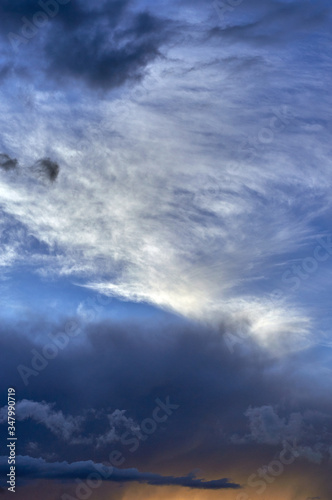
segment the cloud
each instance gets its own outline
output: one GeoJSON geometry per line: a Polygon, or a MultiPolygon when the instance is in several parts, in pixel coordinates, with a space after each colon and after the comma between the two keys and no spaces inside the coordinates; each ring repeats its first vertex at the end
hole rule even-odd
{"type": "Polygon", "coordinates": [[[126,20],[127,25],[114,27],[108,23],[109,17],[108,13],[101,12],[102,20],[98,20],[98,24],[94,25],[89,17],[89,23],[79,27],[64,36],[60,28],[52,34],[45,47],[49,62],[49,76],[61,74],[62,79],[67,76],[83,80],[93,87],[107,89],[120,86],[129,81],[136,82],[141,79],[148,64],[161,54],[159,48],[167,39],[166,22],[159,19],[146,12],[136,14],[130,24],[131,15],[127,13],[126,20]],[[69,44],[71,48],[70,52],[65,49],[69,44]]]}
{"type": "MultiPolygon", "coordinates": [[[[67,441],[71,439],[73,434],[78,433],[83,421],[82,417],[73,417],[71,416],[65,417],[61,411],[56,411],[53,409],[55,405],[44,402],[37,402],[24,399],[16,403],[16,417],[17,421],[22,421],[30,419],[35,421],[39,424],[43,424],[48,429],[57,436],[67,441]]],[[[7,407],[2,407],[0,410],[0,423],[6,422],[7,416],[7,407]]]]}
{"type": "MultiPolygon", "coordinates": [[[[65,416],[62,411],[55,411],[55,403],[38,402],[24,399],[16,402],[16,412],[15,417],[17,421],[22,422],[27,420],[31,420],[44,426],[56,436],[70,444],[77,445],[91,445],[95,443],[97,447],[103,446],[107,446],[111,443],[119,441],[121,436],[126,430],[133,434],[141,429],[134,420],[125,416],[126,410],[115,410],[111,413],[107,414],[104,410],[97,412],[92,409],[86,410],[83,415],[74,416],[70,415],[65,416]],[[84,426],[90,423],[91,428],[91,420],[100,421],[104,421],[106,416],[108,422],[107,429],[99,435],[85,434],[83,431],[84,426]]],[[[0,409],[0,424],[7,422],[7,405],[0,409]]],[[[31,448],[31,443],[27,446],[31,448]]]]}
{"type": "Polygon", "coordinates": [[[42,158],[35,163],[31,168],[32,172],[39,178],[45,179],[52,182],[56,180],[59,173],[60,168],[58,164],[49,158],[42,158]]]}
{"type": "MultiPolygon", "coordinates": [[[[330,215],[331,203],[327,186],[331,177],[328,128],[329,120],[330,94],[326,91],[318,101],[315,94],[325,85],[329,88],[329,66],[320,58],[315,71],[307,72],[307,60],[299,57],[296,47],[290,47],[285,58],[283,45],[276,44],[273,54],[262,45],[241,47],[207,37],[213,20],[205,20],[199,31],[192,15],[182,31],[175,33],[177,43],[167,45],[168,21],[167,12],[163,10],[163,19],[157,15],[159,4],[148,10],[119,2],[97,7],[71,1],[46,27],[41,38],[30,42],[42,45],[52,41],[46,74],[40,71],[35,79],[34,52],[26,46],[30,66],[25,73],[35,104],[31,111],[19,99],[15,73],[5,87],[7,111],[2,117],[3,150],[22,159],[22,164],[33,165],[36,158],[56,158],[62,169],[56,184],[46,193],[26,180],[15,184],[10,176],[1,178],[0,191],[4,211],[49,249],[41,256],[27,248],[30,269],[46,278],[69,278],[84,287],[129,301],[146,302],[188,317],[213,323],[245,324],[250,337],[277,354],[308,348],[319,328],[318,306],[309,299],[310,292],[328,288],[331,265],[328,261],[297,290],[283,281],[284,274],[301,256],[310,257],[330,215]],[[123,85],[114,94],[96,93],[79,82],[94,88],[110,88],[119,82],[140,81],[135,87],[123,85]],[[273,289],[281,287],[284,295],[283,300],[277,303],[270,300],[273,289]],[[24,120],[18,124],[9,118],[23,108],[24,120]],[[159,58],[164,41],[168,48],[167,58],[159,58]],[[70,39],[74,49],[70,54],[62,48],[70,39]],[[113,74],[111,60],[118,57],[119,65],[113,74]],[[64,27],[61,39],[56,32],[64,27]],[[77,85],[67,85],[75,77],[77,85]]],[[[282,19],[289,17],[294,22],[300,3],[253,2],[251,17],[264,19],[277,10],[275,29],[279,33],[282,19]]],[[[323,55],[320,42],[308,31],[308,38],[303,42],[311,53],[323,55]]],[[[232,12],[246,25],[252,22],[244,3],[232,12]]],[[[305,3],[303,16],[307,19],[314,6],[305,3]]],[[[206,4],[196,2],[194,7],[206,9],[206,4]]],[[[7,4],[7,16],[14,16],[7,4]]]]}
{"type": "Polygon", "coordinates": [[[6,3],[0,7],[3,33],[8,38],[8,27],[12,29],[9,39],[17,55],[17,65],[22,68],[21,54],[28,52],[31,61],[30,72],[45,72],[48,78],[62,84],[76,80],[94,88],[108,90],[122,85],[127,82],[138,82],[143,76],[147,65],[161,55],[160,49],[168,40],[172,32],[171,21],[157,17],[146,10],[138,11],[129,7],[129,1],[119,1],[105,2],[95,7],[83,1],[72,0],[66,4],[51,8],[52,14],[39,3],[25,1],[6,3]],[[43,26],[39,26],[37,12],[43,17],[47,18],[43,26]],[[66,50],[69,45],[71,50],[66,50]]]}
{"type": "Polygon", "coordinates": [[[244,414],[249,420],[250,433],[243,437],[233,436],[232,441],[238,444],[253,442],[270,445],[281,445],[285,442],[292,442],[296,448],[298,455],[313,463],[321,463],[323,459],[328,456],[329,448],[329,438],[327,441],[322,437],[321,428],[332,418],[328,415],[317,411],[293,412],[283,418],[279,417],[276,409],[270,405],[263,405],[265,406],[255,408],[249,407],[244,414]]]}
{"type": "MultiPolygon", "coordinates": [[[[229,482],[226,478],[208,481],[196,478],[192,474],[182,477],[166,476],[150,473],[141,473],[135,469],[119,469],[111,467],[107,467],[101,464],[96,464],[90,460],[85,462],[84,461],[71,463],[63,462],[56,462],[50,463],[40,458],[38,459],[26,456],[17,456],[17,467],[20,478],[24,480],[33,480],[43,478],[61,480],[88,479],[90,474],[99,474],[99,479],[104,478],[109,481],[122,483],[131,482],[137,482],[157,486],[178,486],[206,490],[233,489],[239,489],[240,485],[229,482]]],[[[8,465],[6,457],[0,457],[0,468],[4,474],[8,465]]]]}
{"type": "MultiPolygon", "coordinates": [[[[270,356],[251,341],[249,354],[237,349],[231,356],[223,338],[223,329],[218,330],[168,318],[164,321],[159,316],[153,321],[105,321],[83,326],[77,338],[72,338],[64,349],[59,348],[56,358],[47,360],[46,368],[29,376],[29,385],[25,387],[17,369],[19,365],[32,368],[32,360],[52,339],[44,334],[50,332],[54,339],[67,322],[54,325],[48,321],[21,322],[16,331],[6,323],[1,326],[0,349],[8,354],[0,368],[1,391],[6,391],[10,382],[24,401],[16,406],[20,428],[20,448],[22,454],[54,462],[85,463],[93,457],[95,463],[110,463],[110,453],[117,449],[125,459],[125,467],[151,471],[166,476],[186,476],[189,470],[200,468],[209,479],[222,476],[231,478],[234,483],[239,484],[279,453],[285,440],[293,445],[299,454],[294,475],[299,467],[299,475],[318,464],[319,468],[311,479],[312,486],[330,483],[329,462],[332,432],[331,407],[328,390],[316,391],[323,378],[329,387],[330,376],[328,351],[325,363],[316,368],[317,349],[305,350],[291,355],[292,364],[285,363],[285,358],[270,356]],[[164,402],[168,400],[179,407],[166,421],[159,423],[152,434],[146,434],[144,421],[153,417],[157,397],[164,402]]],[[[6,426],[6,410],[2,409],[2,425],[6,426]]]]}
{"type": "Polygon", "coordinates": [[[57,179],[60,169],[58,163],[54,161],[47,157],[46,158],[42,158],[37,161],[32,165],[27,168],[23,168],[18,164],[18,160],[10,158],[7,154],[0,154],[0,168],[1,168],[7,171],[15,169],[19,174],[25,176],[38,178],[39,180],[53,182],[57,179]]]}
{"type": "Polygon", "coordinates": [[[112,443],[119,441],[124,431],[129,431],[129,435],[140,430],[139,426],[132,418],[128,418],[125,416],[126,410],[117,410],[107,415],[108,421],[109,421],[110,429],[103,434],[97,437],[96,441],[97,447],[104,446],[104,447],[112,443]]]}
{"type": "Polygon", "coordinates": [[[0,168],[1,168],[8,171],[9,170],[15,169],[17,165],[17,160],[15,159],[10,158],[8,155],[4,154],[0,154],[0,168]]]}
{"type": "MultiPolygon", "coordinates": [[[[318,238],[328,236],[331,218],[330,87],[330,6],[327,1],[244,1],[220,20],[211,4],[203,1],[159,2],[147,6],[137,2],[91,2],[71,0],[13,54],[7,32],[22,33],[22,16],[31,21],[40,5],[28,0],[3,1],[0,5],[2,105],[0,149],[1,247],[1,305],[8,322],[2,323],[0,342],[7,355],[1,367],[3,391],[15,380],[25,413],[20,423],[20,445],[25,454],[67,464],[107,462],[111,450],[120,446],[130,467],[185,480],[188,470],[206,467],[210,478],[225,476],[242,485],[242,474],[251,474],[278,454],[283,439],[297,440],[300,457],[289,474],[299,471],[300,486],[311,469],[315,488],[304,493],[322,496],[320,484],[330,484],[331,420],[313,412],[330,414],[331,352],[316,346],[323,330],[330,333],[328,317],[331,270],[329,242],[319,249],[323,260],[310,272],[318,238]],[[30,366],[36,349],[42,353],[48,332],[58,333],[64,326],[35,316],[35,308],[20,307],[32,293],[31,286],[17,285],[17,276],[30,280],[33,273],[39,310],[62,317],[72,313],[73,297],[96,291],[127,301],[149,303],[157,320],[145,323],[107,321],[88,325],[39,373],[32,374],[26,389],[17,370],[18,365],[30,366]],[[131,454],[118,438],[152,415],[155,398],[169,398],[182,408],[131,454]],[[37,282],[39,278],[65,288],[70,280],[80,287],[64,307],[52,313],[37,282]],[[180,315],[182,319],[166,315],[165,323],[158,307],[180,315]],[[11,325],[20,317],[17,331],[11,325]]],[[[122,316],[130,316],[134,304],[123,304],[122,316]]],[[[105,316],[118,314],[110,307],[105,316]]]]}
{"type": "MultiPolygon", "coordinates": [[[[118,448],[130,457],[127,446],[120,439],[125,432],[133,438],[144,420],[153,414],[156,397],[164,401],[167,397],[181,408],[148,439],[142,440],[136,452],[138,461],[148,465],[150,456],[169,455],[179,462],[184,451],[189,449],[193,462],[201,461],[200,454],[207,460],[212,446],[217,445],[226,451],[222,463],[227,464],[227,450],[248,445],[254,457],[260,455],[263,444],[278,449],[284,440],[296,441],[298,447],[307,447],[326,456],[331,442],[332,422],[329,416],[329,405],[323,393],[315,400],[315,386],[324,374],[324,369],[302,373],[301,368],[304,362],[308,367],[316,357],[314,350],[293,355],[292,370],[284,363],[284,359],[267,356],[252,342],[249,357],[237,349],[231,356],[223,338],[223,331],[172,322],[152,321],[148,327],[142,322],[135,323],[99,322],[83,327],[77,339],[73,339],[65,349],[59,349],[56,358],[48,361],[46,367],[39,373],[30,374],[26,388],[16,367],[24,365],[31,368],[36,352],[42,354],[44,346],[51,343],[51,337],[45,338],[42,332],[51,331],[54,339],[64,326],[44,323],[20,327],[25,331],[33,330],[36,340],[7,329],[1,336],[1,348],[7,352],[11,363],[4,363],[2,371],[24,399],[17,404],[17,417],[20,421],[22,450],[33,441],[43,443],[43,437],[58,457],[69,454],[73,461],[90,458],[92,448],[101,461],[107,460],[111,449],[118,448]],[[307,387],[306,400],[295,400],[303,384],[307,387]],[[33,401],[27,397],[31,390],[34,396],[33,401]],[[280,399],[284,402],[283,409],[279,408],[280,399]],[[48,396],[45,402],[45,387],[48,396]]],[[[6,409],[2,408],[1,414],[5,423],[6,409]]],[[[48,453],[48,448],[41,447],[40,454],[48,453]]]]}
{"type": "Polygon", "coordinates": [[[271,406],[265,406],[258,408],[250,408],[244,413],[249,419],[252,439],[260,443],[273,444],[281,443],[282,441],[291,437],[298,438],[302,423],[302,416],[299,414],[293,414],[290,416],[290,420],[288,424],[286,424],[285,419],[280,418],[271,406]]]}

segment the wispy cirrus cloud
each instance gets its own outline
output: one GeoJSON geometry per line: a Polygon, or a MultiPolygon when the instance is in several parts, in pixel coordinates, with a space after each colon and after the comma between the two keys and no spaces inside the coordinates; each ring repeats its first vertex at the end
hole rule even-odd
{"type": "MultiPolygon", "coordinates": [[[[267,346],[270,338],[285,338],[284,332],[294,330],[294,348],[299,338],[306,337],[315,322],[315,313],[307,309],[300,298],[286,292],[287,300],[277,306],[268,299],[275,285],[296,255],[311,251],[312,242],[324,231],[324,220],[332,211],[327,187],[330,181],[329,126],[329,95],[322,92],[320,101],[311,106],[312,98],[330,79],[327,60],[319,56],[314,74],[306,71],[306,59],[297,58],[297,48],[290,43],[287,62],[282,59],[284,45],[276,43],[271,53],[264,45],[246,46],[245,52],[237,44],[243,38],[233,30],[234,39],[229,39],[221,32],[211,38],[212,21],[208,10],[199,31],[195,19],[189,17],[182,33],[177,34],[178,45],[165,42],[166,58],[151,59],[142,84],[134,89],[124,86],[116,93],[103,95],[96,105],[95,91],[87,88],[83,91],[84,99],[79,99],[77,92],[59,81],[56,96],[46,86],[44,76],[33,83],[34,107],[27,109],[15,97],[15,85],[3,110],[3,151],[11,157],[22,158],[22,164],[32,164],[36,157],[53,158],[63,167],[56,184],[47,190],[1,174],[0,189],[3,210],[25,227],[33,236],[54,250],[50,255],[29,256],[33,269],[44,276],[66,276],[87,287],[128,300],[148,302],[192,318],[218,321],[231,317],[237,322],[247,310],[247,324],[262,315],[252,328],[252,335],[267,346]],[[8,127],[9,118],[19,108],[27,119],[8,127]],[[243,150],[244,141],[254,142],[255,157],[248,157],[243,150]],[[293,59],[291,80],[288,60],[293,59]],[[287,126],[282,122],[287,108],[287,126]],[[72,100],[77,104],[69,110],[68,105],[72,100]],[[227,42],[220,45],[222,35],[227,42]]],[[[132,38],[155,49],[149,38],[165,33],[152,8],[149,15],[143,8],[131,13],[129,25],[122,26],[125,5],[114,4],[112,17],[108,12],[105,28],[111,32],[115,43],[130,43],[132,38]]],[[[87,22],[87,6],[74,3],[60,14],[45,32],[46,41],[59,26],[65,26],[64,41],[82,30],[87,22]]],[[[67,53],[61,60],[63,74],[86,81],[93,86],[113,85],[111,73],[98,76],[98,66],[84,65],[71,75],[76,66],[66,62],[67,53]]],[[[258,2],[252,13],[262,12],[262,23],[270,30],[269,8],[279,10],[274,24],[277,29],[284,15],[294,22],[300,5],[265,4],[258,2]]],[[[103,35],[96,41],[94,28],[102,19],[103,8],[89,10],[93,21],[90,33],[78,43],[77,51],[86,53],[103,43],[103,35]]],[[[324,40],[315,38],[305,21],[314,7],[306,3],[303,21],[295,28],[306,34],[306,42],[317,55],[324,40]]],[[[232,15],[245,17],[249,6],[242,5],[232,15]]],[[[125,78],[137,78],[135,62],[125,78]]],[[[100,50],[100,64],[110,56],[100,50]]],[[[50,65],[55,60],[58,46],[54,45],[50,65]]],[[[318,19],[324,31],[323,17],[318,19]]],[[[38,67],[31,63],[31,71],[38,67]]],[[[122,78],[120,70],[115,78],[122,78]]],[[[139,67],[147,68],[145,61],[139,67]]]]}

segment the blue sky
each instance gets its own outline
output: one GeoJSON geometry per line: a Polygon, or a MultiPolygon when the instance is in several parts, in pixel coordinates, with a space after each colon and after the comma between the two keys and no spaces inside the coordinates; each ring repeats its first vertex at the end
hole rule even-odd
{"type": "MultiPolygon", "coordinates": [[[[264,446],[277,447],[285,437],[299,440],[301,460],[268,491],[272,499],[328,498],[331,491],[326,473],[332,458],[329,392],[332,340],[330,303],[332,263],[331,190],[331,4],[326,0],[262,0],[166,2],[106,0],[94,4],[81,0],[38,2],[31,0],[2,0],[0,7],[0,296],[3,350],[13,353],[3,387],[18,384],[22,410],[30,407],[32,423],[23,414],[24,436],[45,426],[41,440],[24,438],[23,454],[44,470],[49,462],[96,460],[106,463],[105,455],[93,456],[93,443],[102,440],[102,416],[93,431],[87,412],[130,411],[136,423],[142,407],[148,415],[158,394],[190,394],[179,424],[168,431],[171,448],[156,434],[158,461],[150,448],[133,460],[133,468],[150,470],[159,462],[154,474],[182,476],[201,468],[211,480],[228,477],[247,494],[246,472],[250,455],[260,464],[267,452],[264,446]],[[16,367],[30,362],[26,352],[49,341],[48,332],[57,332],[72,319],[80,322],[84,335],[70,343],[40,376],[23,386],[16,367]],[[85,401],[75,380],[70,382],[70,363],[78,375],[89,360],[100,378],[98,356],[102,355],[107,388],[110,376],[100,339],[104,339],[104,350],[113,349],[125,365],[115,364],[113,376],[118,376],[123,395],[112,389],[94,402],[92,383],[85,401]],[[81,414],[73,433],[92,433],[85,447],[73,452],[71,438],[54,447],[54,456],[46,455],[48,440],[64,435],[49,423],[61,415],[62,425],[81,414]],[[185,420],[193,436],[210,424],[214,438],[232,452],[232,465],[218,459],[209,437],[193,439],[185,434],[185,420]],[[263,440],[253,421],[262,427],[272,421],[279,437],[263,440]],[[229,409],[213,405],[218,390],[223,393],[229,409]],[[196,408],[195,397],[206,400],[210,410],[203,413],[196,408]],[[136,331],[139,341],[136,347],[137,363],[129,371],[136,331]],[[130,389],[141,376],[143,389],[134,397],[130,389]],[[175,372],[163,365],[163,351],[173,360],[175,372]],[[147,367],[151,356],[158,360],[154,376],[147,367]],[[228,368],[220,372],[214,357],[219,355],[228,368]],[[202,378],[197,395],[189,379],[197,379],[202,378]],[[234,388],[230,382],[238,366],[242,366],[234,388]],[[192,338],[187,361],[182,348],[192,338]],[[201,366],[199,351],[208,366],[211,361],[211,372],[201,366]],[[209,423],[214,414],[224,431],[209,423]],[[283,396],[277,388],[294,384],[283,396]],[[67,394],[60,392],[65,379],[69,385],[67,394]],[[57,367],[67,376],[55,380],[57,367]],[[247,389],[246,370],[254,375],[247,389]],[[76,406],[68,404],[69,393],[77,402],[76,406]],[[173,471],[169,457],[176,457],[173,471]],[[309,477],[304,486],[299,477],[309,477]]],[[[225,499],[249,500],[230,487],[224,494],[225,499]]],[[[174,498],[191,493],[184,481],[174,498]]],[[[158,497],[152,486],[137,492],[158,497]]],[[[54,483],[54,475],[41,472],[39,476],[54,483]]],[[[207,500],[215,494],[206,486],[207,500]]],[[[134,494],[129,484],[125,499],[134,494]]],[[[63,486],[56,483],[57,498],[63,486]]]]}

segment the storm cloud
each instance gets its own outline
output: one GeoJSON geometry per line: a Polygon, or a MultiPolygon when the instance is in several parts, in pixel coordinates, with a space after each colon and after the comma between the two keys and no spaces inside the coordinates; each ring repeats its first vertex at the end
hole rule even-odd
{"type": "MultiPolygon", "coordinates": [[[[124,466],[148,470],[163,457],[167,457],[162,470],[186,470],[183,455],[190,451],[191,468],[208,466],[213,468],[213,463],[216,459],[220,469],[229,478],[231,469],[241,462],[244,450],[251,454],[251,462],[246,467],[248,476],[263,463],[281,452],[285,442],[294,447],[303,466],[320,463],[319,481],[323,481],[330,456],[332,430],[331,405],[324,397],[316,395],[314,388],[300,397],[300,388],[304,378],[297,373],[303,363],[310,364],[310,354],[294,355],[291,370],[281,360],[265,357],[255,344],[251,345],[250,359],[242,350],[230,355],[223,338],[223,331],[218,332],[197,326],[163,325],[150,326],[101,322],[84,327],[76,338],[63,349],[38,373],[29,377],[29,383],[26,388],[16,368],[23,364],[31,369],[31,361],[36,352],[42,354],[44,343],[33,343],[26,336],[13,331],[2,336],[2,348],[11,355],[11,363],[4,363],[1,369],[7,373],[21,397],[33,394],[34,401],[24,400],[17,405],[17,417],[20,422],[21,449],[36,459],[40,456],[48,462],[77,462],[82,460],[86,463],[93,452],[97,462],[109,463],[112,452],[118,452],[124,461],[124,466]],[[162,423],[156,425],[153,434],[148,434],[155,405],[156,399],[179,407],[162,423]],[[50,445],[54,455],[49,456],[50,445]]],[[[51,465],[41,465],[32,477],[56,477],[51,465]]],[[[179,484],[200,488],[205,486],[192,480],[170,479],[168,484],[179,484]]],[[[47,330],[51,329],[53,338],[64,329],[60,326],[48,325],[47,330]]],[[[232,483],[242,484],[242,477],[232,477],[232,483]]],[[[308,374],[307,384],[320,374],[308,374]]],[[[83,477],[81,469],[73,467],[79,478],[83,477]]],[[[215,482],[206,487],[220,487],[223,483],[215,482]]],[[[38,332],[39,328],[36,323],[33,331],[38,332]]]]}
{"type": "Polygon", "coordinates": [[[59,173],[60,168],[58,164],[49,158],[44,158],[39,160],[33,165],[32,164],[31,170],[36,177],[48,180],[48,181],[53,182],[56,180],[59,173]]]}

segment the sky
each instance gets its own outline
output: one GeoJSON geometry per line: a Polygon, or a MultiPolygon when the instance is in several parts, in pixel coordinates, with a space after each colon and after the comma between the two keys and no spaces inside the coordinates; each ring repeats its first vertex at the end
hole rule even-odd
{"type": "Polygon", "coordinates": [[[16,499],[21,500],[187,500],[327,500],[331,499],[332,431],[331,384],[332,380],[331,281],[332,274],[331,129],[331,36],[332,6],[328,0],[98,0],[0,0],[0,359],[1,498],[8,498],[8,388],[16,390],[16,499]]]}

